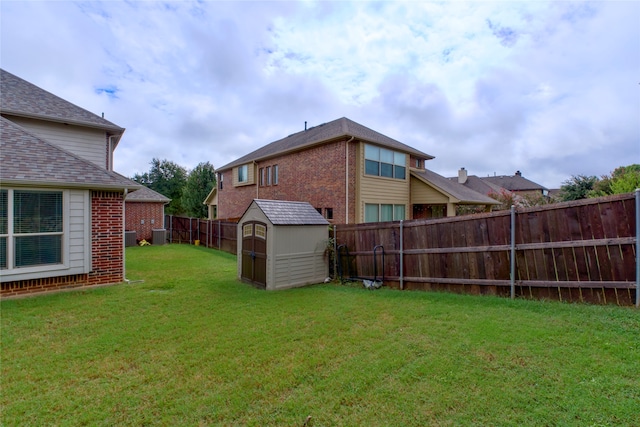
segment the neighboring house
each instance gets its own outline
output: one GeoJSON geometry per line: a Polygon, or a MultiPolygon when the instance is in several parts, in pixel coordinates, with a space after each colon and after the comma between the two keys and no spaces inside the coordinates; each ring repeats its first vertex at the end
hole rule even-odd
{"type": "Polygon", "coordinates": [[[116,283],[124,281],[124,199],[127,193],[140,188],[138,184],[112,171],[113,151],[123,133],[124,129],[3,70],[0,70],[0,263],[1,295],[9,295],[64,288],[116,283]]]}
{"type": "Polygon", "coordinates": [[[454,185],[442,185],[446,179],[425,169],[425,162],[434,157],[346,118],[340,119],[310,128],[269,144],[218,169],[218,188],[208,198],[210,209],[217,209],[217,217],[234,220],[239,218],[254,199],[301,201],[310,202],[330,223],[357,223],[399,220],[432,216],[455,215],[455,205],[461,203],[489,205],[496,204],[493,200],[462,188],[453,191],[454,185]],[[437,183],[431,182],[436,177],[437,183]]]}
{"type": "Polygon", "coordinates": [[[520,196],[549,196],[549,190],[543,186],[527,179],[523,177],[519,170],[512,176],[503,175],[499,176],[480,177],[473,175],[468,175],[466,168],[461,168],[458,173],[458,177],[447,178],[451,181],[455,182],[475,191],[487,195],[498,194],[504,191],[508,191],[520,196]]]}
{"type": "Polygon", "coordinates": [[[218,219],[218,214],[217,210],[218,202],[217,190],[217,186],[210,191],[203,204],[207,206],[208,215],[207,218],[209,220],[214,220],[218,219]]]}
{"type": "Polygon", "coordinates": [[[152,230],[164,228],[164,207],[172,200],[155,191],[143,186],[142,188],[131,193],[128,193],[125,200],[125,227],[126,231],[136,231],[136,240],[143,240],[151,241],[153,235],[152,230]]]}

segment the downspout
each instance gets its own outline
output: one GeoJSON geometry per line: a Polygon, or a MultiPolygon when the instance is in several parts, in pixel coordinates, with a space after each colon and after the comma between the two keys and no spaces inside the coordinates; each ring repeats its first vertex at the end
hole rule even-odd
{"type": "Polygon", "coordinates": [[[348,140],[346,141],[345,146],[345,218],[346,224],[349,224],[349,151],[348,147],[349,143],[353,141],[355,137],[353,136],[348,140]]]}

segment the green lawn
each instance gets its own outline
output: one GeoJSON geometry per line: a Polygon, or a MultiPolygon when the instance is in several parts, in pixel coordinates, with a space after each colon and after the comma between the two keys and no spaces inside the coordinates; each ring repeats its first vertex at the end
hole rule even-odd
{"type": "Polygon", "coordinates": [[[422,292],[368,291],[361,288],[329,284],[276,292],[261,291],[236,281],[236,265],[234,256],[201,247],[173,245],[127,248],[127,274],[132,283],[85,291],[76,291],[1,302],[2,426],[86,425],[93,426],[131,425],[186,426],[302,426],[310,415],[309,426],[345,426],[574,425],[579,426],[638,425],[640,418],[640,311],[633,308],[579,305],[422,292]]]}

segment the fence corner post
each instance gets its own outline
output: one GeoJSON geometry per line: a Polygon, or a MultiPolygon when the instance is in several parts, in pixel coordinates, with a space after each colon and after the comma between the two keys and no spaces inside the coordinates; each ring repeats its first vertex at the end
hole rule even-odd
{"type": "Polygon", "coordinates": [[[511,205],[511,227],[511,245],[510,268],[510,293],[511,299],[515,299],[515,230],[516,214],[515,205],[511,205]]]}
{"type": "Polygon", "coordinates": [[[640,188],[635,189],[635,214],[636,236],[636,299],[635,304],[636,308],[640,308],[640,188]]]}
{"type": "Polygon", "coordinates": [[[403,251],[403,220],[400,220],[400,224],[399,225],[400,229],[399,244],[400,245],[399,252],[399,258],[400,269],[399,274],[400,286],[400,290],[404,290],[403,257],[404,256],[403,251]]]}

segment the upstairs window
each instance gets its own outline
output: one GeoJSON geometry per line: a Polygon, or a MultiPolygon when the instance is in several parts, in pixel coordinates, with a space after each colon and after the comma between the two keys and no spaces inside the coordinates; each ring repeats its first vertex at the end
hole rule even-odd
{"type": "Polygon", "coordinates": [[[279,179],[278,175],[279,173],[279,169],[278,165],[274,165],[273,168],[273,185],[278,185],[278,181],[279,179]]]}
{"type": "Polygon", "coordinates": [[[406,154],[367,144],[365,146],[365,174],[370,175],[406,180],[406,154]]]}
{"type": "Polygon", "coordinates": [[[248,182],[248,165],[243,165],[238,167],[238,182],[240,183],[244,183],[248,182]]]}

